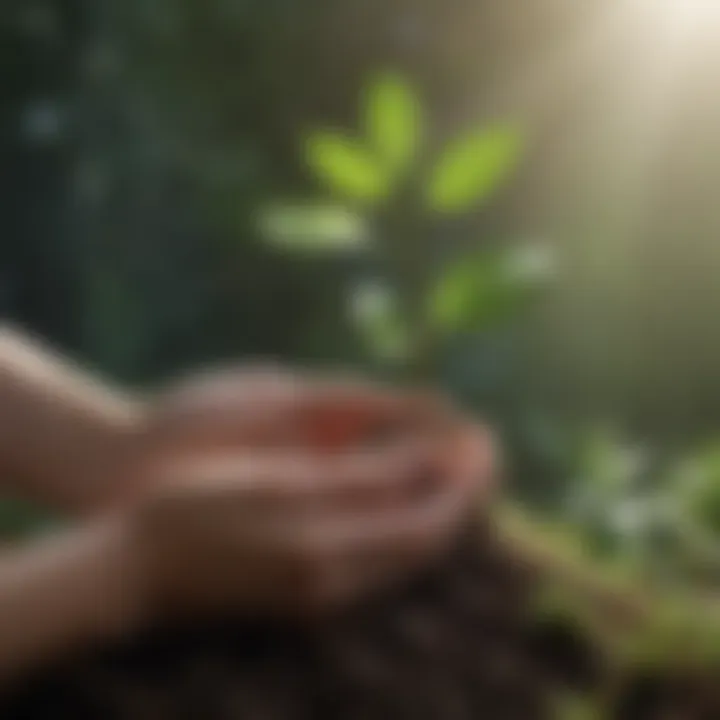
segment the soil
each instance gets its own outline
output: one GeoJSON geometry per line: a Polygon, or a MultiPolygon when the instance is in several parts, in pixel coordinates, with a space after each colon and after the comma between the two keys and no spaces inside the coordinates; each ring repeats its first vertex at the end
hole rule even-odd
{"type": "Polygon", "coordinates": [[[620,720],[720,720],[720,689],[711,677],[639,672],[618,679],[582,629],[565,620],[542,618],[527,611],[536,573],[498,543],[494,533],[473,528],[439,564],[411,583],[311,629],[252,624],[229,618],[206,627],[157,628],[144,637],[45,669],[6,697],[0,712],[2,720],[409,720],[553,720],[558,717],[556,701],[561,692],[603,693],[610,707],[604,717],[620,720]]]}

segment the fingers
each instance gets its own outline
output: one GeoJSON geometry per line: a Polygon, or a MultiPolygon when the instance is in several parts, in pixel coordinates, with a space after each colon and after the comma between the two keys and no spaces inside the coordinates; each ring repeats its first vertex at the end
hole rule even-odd
{"type": "Polygon", "coordinates": [[[213,499],[250,512],[271,512],[290,515],[300,510],[317,513],[334,512],[343,517],[346,512],[407,502],[415,486],[432,467],[430,450],[421,443],[406,442],[397,447],[327,457],[304,453],[287,452],[224,454],[205,459],[190,459],[166,465],[160,474],[167,479],[162,484],[172,486],[176,492],[199,493],[207,500],[213,499]]]}
{"type": "Polygon", "coordinates": [[[330,516],[318,520],[308,531],[309,535],[308,541],[319,547],[337,547],[349,554],[368,555],[384,553],[396,557],[409,557],[426,551],[449,536],[458,525],[458,519],[467,512],[469,495],[465,488],[456,486],[443,492],[414,503],[406,503],[402,506],[355,513],[342,518],[330,516]]]}
{"type": "Polygon", "coordinates": [[[180,386],[157,403],[158,410],[152,419],[150,431],[153,443],[179,454],[196,454],[223,448],[257,446],[272,442],[277,445],[290,440],[297,408],[308,389],[297,374],[271,367],[261,366],[244,372],[232,371],[211,373],[180,386]]]}
{"type": "Polygon", "coordinates": [[[304,431],[306,442],[314,446],[329,449],[347,447],[352,444],[382,444],[446,413],[444,402],[428,394],[408,393],[388,390],[380,385],[339,378],[334,380],[323,380],[312,384],[312,390],[304,400],[300,413],[299,424],[304,431]]]}
{"type": "Polygon", "coordinates": [[[498,441],[491,431],[485,426],[470,423],[466,423],[458,428],[455,438],[450,442],[444,462],[445,466],[444,471],[451,482],[470,487],[481,500],[485,500],[494,491],[502,470],[502,458],[498,441]]]}
{"type": "Polygon", "coordinates": [[[346,603],[366,592],[382,589],[411,575],[442,554],[462,528],[473,508],[473,500],[479,492],[486,495],[492,485],[497,466],[495,440],[487,430],[469,426],[459,433],[451,456],[454,462],[447,477],[440,484],[437,492],[423,498],[416,503],[372,512],[358,513],[350,518],[327,517],[326,521],[314,524],[305,539],[307,545],[321,557],[325,554],[325,573],[318,585],[315,599],[328,605],[346,603]]]}
{"type": "Polygon", "coordinates": [[[268,366],[241,371],[213,372],[182,385],[159,403],[159,409],[152,422],[152,441],[170,451],[187,454],[234,447],[307,447],[323,451],[342,449],[355,445],[377,445],[410,433],[412,429],[435,423],[450,412],[445,402],[427,393],[398,392],[377,384],[339,377],[329,380],[268,366]]]}
{"type": "Polygon", "coordinates": [[[462,516],[464,504],[457,497],[445,499],[441,502],[403,512],[391,511],[369,515],[340,523],[335,518],[305,526],[295,535],[293,546],[298,554],[300,572],[294,590],[300,609],[315,613],[322,613],[347,604],[369,593],[384,589],[408,578],[438,557],[447,548],[459,527],[457,520],[462,516]]]}
{"type": "Polygon", "coordinates": [[[470,506],[475,495],[484,501],[493,488],[498,465],[496,443],[486,430],[473,426],[461,426],[451,438],[435,444],[421,438],[392,447],[326,456],[292,452],[250,453],[216,455],[208,459],[175,461],[160,473],[177,492],[201,493],[206,501],[217,501],[244,513],[273,513],[279,517],[302,512],[320,516],[325,513],[337,513],[338,523],[349,522],[346,516],[386,508],[390,510],[407,507],[426,498],[435,501],[460,499],[470,506]]]}

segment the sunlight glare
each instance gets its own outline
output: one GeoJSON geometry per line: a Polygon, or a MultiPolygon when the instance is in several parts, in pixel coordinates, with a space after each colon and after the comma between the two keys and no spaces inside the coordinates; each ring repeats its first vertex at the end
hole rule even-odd
{"type": "Polygon", "coordinates": [[[648,20],[654,16],[656,22],[679,31],[706,26],[708,23],[717,24],[715,29],[720,31],[720,0],[638,0],[639,5],[647,15],[648,20]]]}

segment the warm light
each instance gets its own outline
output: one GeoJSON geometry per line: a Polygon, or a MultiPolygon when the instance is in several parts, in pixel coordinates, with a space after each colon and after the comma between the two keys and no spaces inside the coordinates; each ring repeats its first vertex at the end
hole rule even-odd
{"type": "Polygon", "coordinates": [[[720,25],[720,0],[635,0],[637,5],[647,14],[648,22],[654,21],[671,29],[683,31],[692,28],[700,28],[709,23],[720,25]]]}

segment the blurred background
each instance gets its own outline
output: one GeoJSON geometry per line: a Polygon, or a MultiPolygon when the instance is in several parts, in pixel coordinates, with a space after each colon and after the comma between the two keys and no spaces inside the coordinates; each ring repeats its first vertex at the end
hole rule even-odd
{"type": "Polygon", "coordinates": [[[465,325],[444,348],[431,380],[454,393],[503,430],[514,466],[512,492],[526,505],[582,532],[596,552],[631,563],[656,577],[703,583],[720,582],[720,442],[720,257],[720,6],[710,0],[341,0],[5,0],[0,11],[0,309],[5,316],[39,333],[90,366],[131,385],[151,384],[197,364],[228,358],[268,358],[376,369],[376,359],[349,318],[348,288],[368,271],[365,257],[284,252],[266,242],[257,229],[255,210],[276,199],[314,198],[323,194],[299,151],[302,134],[315,127],[357,128],[358,102],[369,76],[388,67],[403,74],[423,99],[431,147],[436,147],[463,128],[510,117],[523,123],[527,148],[516,174],[489,203],[461,218],[437,218],[418,230],[424,240],[402,244],[398,269],[434,264],[438,247],[501,248],[530,240],[552,250],[554,277],[549,288],[520,311],[465,325]]]}

